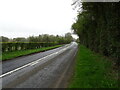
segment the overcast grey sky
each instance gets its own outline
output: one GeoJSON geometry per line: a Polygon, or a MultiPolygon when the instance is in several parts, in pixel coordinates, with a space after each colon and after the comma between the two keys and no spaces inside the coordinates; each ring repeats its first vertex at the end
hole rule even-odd
{"type": "Polygon", "coordinates": [[[73,6],[71,6],[72,2],[72,0],[0,0],[0,36],[6,36],[10,38],[19,37],[27,37],[32,35],[36,36],[40,34],[46,34],[63,35],[68,32],[71,32],[71,26],[74,21],[74,18],[76,18],[77,13],[74,9],[73,11],[73,6]]]}

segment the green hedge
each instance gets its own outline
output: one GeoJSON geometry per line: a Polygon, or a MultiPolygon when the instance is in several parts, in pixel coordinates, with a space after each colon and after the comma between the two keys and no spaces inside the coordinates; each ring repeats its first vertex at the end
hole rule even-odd
{"type": "Polygon", "coordinates": [[[52,42],[46,43],[48,42],[36,42],[38,43],[34,42],[30,42],[22,43],[18,42],[20,43],[14,42],[1,42],[2,46],[2,52],[9,52],[18,50],[22,50],[35,49],[43,47],[47,47],[57,45],[59,44],[52,42]]]}
{"type": "Polygon", "coordinates": [[[108,3],[109,2],[104,3],[100,2],[102,3],[92,2],[94,3],[88,2],[82,2],[82,6],[83,12],[80,13],[77,17],[76,21],[72,26],[72,28],[79,37],[80,41],[80,43],[84,45],[88,48],[89,48],[93,51],[103,54],[103,55],[108,57],[113,58],[113,59],[116,63],[116,65],[119,65],[120,53],[120,9],[120,2],[118,3],[114,2],[108,3]]]}

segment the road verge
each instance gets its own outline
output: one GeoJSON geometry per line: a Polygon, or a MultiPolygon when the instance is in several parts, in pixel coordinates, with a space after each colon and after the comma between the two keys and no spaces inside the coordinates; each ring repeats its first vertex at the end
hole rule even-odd
{"type": "Polygon", "coordinates": [[[85,47],[81,45],[80,44],[77,56],[75,69],[74,74],[72,78],[70,83],[69,88],[118,88],[118,73],[117,71],[113,70],[113,62],[108,59],[105,57],[99,54],[97,54],[91,51],[85,47]]]}

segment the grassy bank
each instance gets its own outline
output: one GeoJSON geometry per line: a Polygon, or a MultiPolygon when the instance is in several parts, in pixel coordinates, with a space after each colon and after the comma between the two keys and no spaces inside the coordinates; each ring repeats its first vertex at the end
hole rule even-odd
{"type": "Polygon", "coordinates": [[[116,73],[114,69],[113,71],[113,65],[112,61],[108,60],[104,57],[101,55],[97,54],[93,52],[81,45],[80,45],[76,59],[76,64],[74,74],[72,78],[71,82],[69,86],[69,88],[114,88],[118,87],[117,76],[117,71],[116,73]]]}
{"type": "Polygon", "coordinates": [[[37,49],[33,49],[27,50],[16,51],[10,52],[2,53],[2,60],[6,60],[11,59],[16,57],[30,54],[42,51],[44,51],[56,48],[61,46],[63,45],[57,45],[55,46],[49,47],[45,47],[37,49]]]}

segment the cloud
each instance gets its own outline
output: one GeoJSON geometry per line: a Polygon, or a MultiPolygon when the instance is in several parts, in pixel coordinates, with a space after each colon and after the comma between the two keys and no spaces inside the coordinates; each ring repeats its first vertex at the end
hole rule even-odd
{"type": "Polygon", "coordinates": [[[70,31],[71,26],[77,13],[73,10],[71,4],[72,4],[72,0],[1,0],[0,3],[0,13],[1,11],[0,18],[0,37],[2,33],[3,37],[5,35],[9,37],[13,37],[22,36],[26,37],[30,35],[36,35],[45,33],[50,34],[63,34],[70,31]]]}

